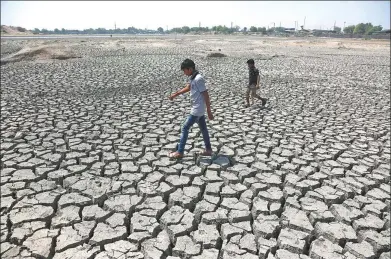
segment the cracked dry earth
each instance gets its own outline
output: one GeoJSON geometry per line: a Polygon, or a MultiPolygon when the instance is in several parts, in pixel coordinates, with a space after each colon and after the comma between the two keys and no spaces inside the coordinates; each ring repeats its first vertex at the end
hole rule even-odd
{"type": "MultiPolygon", "coordinates": [[[[156,38],[88,39],[83,41],[79,39],[59,40],[65,44],[74,44],[72,49],[83,58],[42,62],[28,61],[1,65],[1,258],[108,259],[116,258],[125,259],[185,258],[198,259],[297,259],[316,258],[335,259],[390,258],[390,48],[364,49],[339,49],[332,47],[275,45],[264,38],[207,38],[163,39],[156,38]],[[167,154],[176,147],[182,122],[189,110],[189,100],[186,95],[170,102],[166,96],[184,85],[186,79],[179,70],[180,61],[188,57],[193,59],[207,79],[215,120],[207,122],[215,153],[214,157],[197,157],[196,152],[202,149],[203,141],[197,126],[191,130],[184,159],[177,161],[168,160],[167,154]],[[249,108],[243,108],[243,94],[247,78],[246,60],[253,57],[261,71],[262,95],[270,99],[264,109],[257,103],[249,108]],[[219,49],[228,56],[224,58],[206,58],[207,51],[219,49]],[[117,42],[110,47],[105,46],[106,42],[117,42]]],[[[2,40],[2,56],[34,41],[2,40]]]]}

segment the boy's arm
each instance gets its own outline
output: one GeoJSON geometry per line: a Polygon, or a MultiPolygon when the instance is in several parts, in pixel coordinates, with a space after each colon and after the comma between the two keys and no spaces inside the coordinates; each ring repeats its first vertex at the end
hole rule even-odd
{"type": "Polygon", "coordinates": [[[202,79],[196,81],[196,86],[198,90],[203,95],[206,107],[207,108],[207,112],[209,120],[213,120],[214,117],[213,116],[210,105],[210,99],[207,88],[205,82],[205,81],[202,77],[202,79]]]}
{"type": "Polygon", "coordinates": [[[172,100],[176,97],[182,94],[190,91],[190,85],[188,82],[185,87],[171,95],[170,97],[169,95],[169,99],[172,100]]]}
{"type": "Polygon", "coordinates": [[[214,117],[213,116],[210,105],[210,100],[209,96],[208,91],[204,91],[203,93],[202,91],[202,94],[204,98],[207,110],[207,112],[209,120],[213,120],[214,117]]]}
{"type": "Polygon", "coordinates": [[[256,88],[259,89],[260,77],[260,76],[258,73],[257,79],[257,83],[256,88]]]}

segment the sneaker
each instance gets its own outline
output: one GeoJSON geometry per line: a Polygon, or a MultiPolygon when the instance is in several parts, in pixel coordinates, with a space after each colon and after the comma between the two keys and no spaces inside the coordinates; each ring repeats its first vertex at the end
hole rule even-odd
{"type": "Polygon", "coordinates": [[[262,106],[265,106],[267,102],[267,99],[266,98],[262,98],[262,106]]]}
{"type": "Polygon", "coordinates": [[[168,157],[172,159],[179,159],[183,158],[183,154],[177,151],[176,152],[172,152],[168,154],[168,157]]]}
{"type": "Polygon", "coordinates": [[[198,153],[200,156],[212,156],[213,154],[212,150],[207,150],[209,151],[205,150],[198,153]]]}

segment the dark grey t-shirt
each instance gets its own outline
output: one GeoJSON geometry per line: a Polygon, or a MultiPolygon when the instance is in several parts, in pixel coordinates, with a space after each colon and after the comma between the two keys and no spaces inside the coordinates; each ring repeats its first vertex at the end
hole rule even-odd
{"type": "Polygon", "coordinates": [[[259,70],[256,68],[254,67],[249,69],[249,86],[254,85],[258,84],[257,83],[258,76],[259,74],[259,70]]]}

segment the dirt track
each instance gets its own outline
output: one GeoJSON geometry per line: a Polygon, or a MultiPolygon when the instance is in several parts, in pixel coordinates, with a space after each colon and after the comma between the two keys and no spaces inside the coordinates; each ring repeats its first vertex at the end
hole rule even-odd
{"type": "Polygon", "coordinates": [[[139,37],[81,39],[77,38],[42,40],[1,40],[1,258],[93,258],[98,259],[121,258],[170,258],[215,259],[248,258],[287,259],[324,258],[329,259],[390,258],[390,42],[315,38],[284,40],[278,38],[201,36],[169,38],[139,37]],[[189,110],[189,96],[183,96],[170,103],[168,95],[183,86],[186,80],[180,70],[180,62],[186,58],[192,58],[207,81],[215,118],[208,125],[215,156],[199,157],[195,154],[204,146],[199,131],[195,126],[189,136],[185,159],[172,161],[167,158],[168,151],[174,150],[179,139],[180,126],[189,110]],[[270,99],[265,108],[257,103],[249,108],[243,108],[243,96],[248,74],[245,63],[248,58],[253,58],[261,72],[261,95],[270,99]],[[220,52],[228,56],[223,58],[206,58],[207,53],[220,52]]]}

